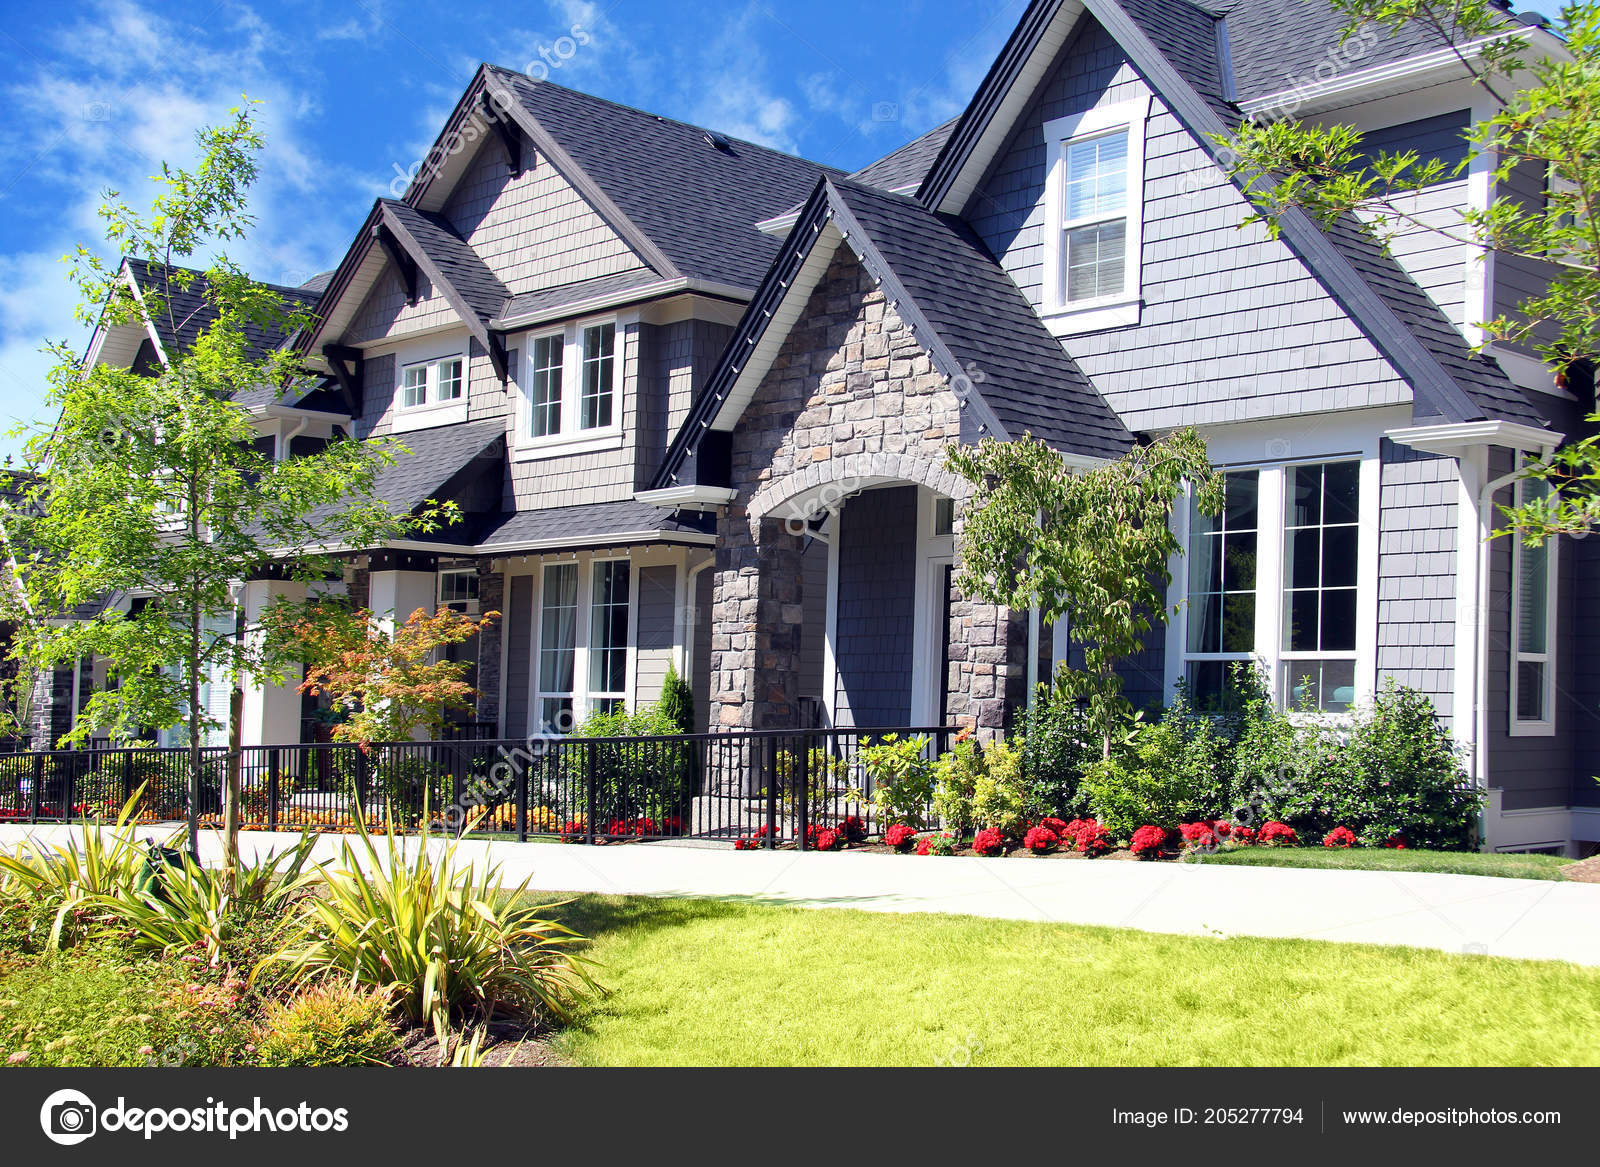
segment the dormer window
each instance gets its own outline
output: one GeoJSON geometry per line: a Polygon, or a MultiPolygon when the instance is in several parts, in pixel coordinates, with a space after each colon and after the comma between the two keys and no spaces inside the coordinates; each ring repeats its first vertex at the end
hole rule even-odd
{"type": "Polygon", "coordinates": [[[621,374],[616,320],[568,324],[556,331],[528,338],[522,382],[523,395],[517,429],[517,456],[535,458],[612,447],[621,442],[621,374]]]}
{"type": "Polygon", "coordinates": [[[407,409],[452,403],[461,399],[464,385],[464,361],[459,355],[440,360],[406,366],[402,374],[402,407],[407,409]]]}
{"type": "Polygon", "coordinates": [[[1142,234],[1144,129],[1149,107],[1148,97],[1051,121],[1044,128],[1048,162],[1045,208],[1044,282],[1040,310],[1053,334],[1063,335],[1138,323],[1140,304],[1140,263],[1142,234]]]}
{"type": "Polygon", "coordinates": [[[467,421],[469,371],[464,338],[458,337],[408,342],[394,354],[395,381],[393,402],[390,417],[392,429],[397,433],[467,421]]]}

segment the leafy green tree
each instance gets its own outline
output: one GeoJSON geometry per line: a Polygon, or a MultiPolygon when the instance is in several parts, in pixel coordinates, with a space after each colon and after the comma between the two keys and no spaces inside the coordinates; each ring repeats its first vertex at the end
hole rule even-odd
{"type": "MultiPolygon", "coordinates": [[[[1567,52],[1547,54],[1530,50],[1531,32],[1491,0],[1313,0],[1330,4],[1347,18],[1346,38],[1368,24],[1392,34],[1424,28],[1454,44],[1456,55],[1494,112],[1467,130],[1468,156],[1455,165],[1411,151],[1364,153],[1361,133],[1339,124],[1317,125],[1282,117],[1245,121],[1230,139],[1219,139],[1219,158],[1232,174],[1247,179],[1254,212],[1247,222],[1261,222],[1275,235],[1283,215],[1298,208],[1320,223],[1353,222],[1385,246],[1401,231],[1424,231],[1500,253],[1553,262],[1549,287],[1521,301],[1514,313],[1481,322],[1490,338],[1532,346],[1564,385],[1576,364],[1592,365],[1600,354],[1600,120],[1600,5],[1592,1],[1564,5],[1557,21],[1567,52]],[[1487,158],[1500,184],[1515,171],[1533,171],[1549,192],[1543,201],[1528,202],[1506,188],[1484,209],[1462,205],[1447,217],[1417,212],[1415,196],[1428,187],[1465,173],[1477,158],[1487,158]]],[[[1507,511],[1514,528],[1536,542],[1552,535],[1587,533],[1600,519],[1600,437],[1589,436],[1569,444],[1527,474],[1554,487],[1507,511]]]]}
{"type": "Polygon", "coordinates": [[[1082,647],[1082,667],[1059,664],[1054,683],[1060,697],[1086,702],[1089,721],[1108,756],[1113,734],[1128,708],[1117,664],[1143,649],[1145,637],[1164,615],[1170,558],[1182,550],[1170,527],[1171,508],[1191,483],[1201,512],[1220,514],[1224,479],[1210,467],[1203,440],[1190,428],[1132,448],[1125,457],[1077,472],[1046,444],[1029,435],[1008,443],[986,438],[974,447],[951,447],[947,465],[976,487],[960,539],[961,568],[956,585],[966,596],[1022,611],[1037,603],[1042,622],[1066,621],[1070,639],[1082,647]]]}
{"type": "MultiPolygon", "coordinates": [[[[189,346],[167,354],[165,367],[141,372],[85,363],[60,342],[48,400],[59,411],[55,424],[33,430],[26,445],[28,470],[13,476],[1,514],[12,585],[6,615],[19,624],[12,652],[25,666],[47,670],[80,658],[107,657],[118,684],[87,699],[68,741],[81,741],[96,730],[129,740],[156,728],[187,728],[190,844],[197,840],[203,734],[216,724],[201,704],[205,679],[281,683],[286,660],[283,643],[256,630],[237,633],[236,586],[269,572],[304,581],[326,578],[337,566],[318,548],[373,546],[408,529],[430,529],[452,516],[447,508],[428,507],[420,517],[392,517],[373,496],[374,476],[394,459],[394,446],[341,437],[316,454],[279,461],[255,448],[256,425],[236,395],[263,386],[283,386],[304,375],[288,349],[258,353],[248,339],[256,328],[290,335],[310,320],[220,253],[200,277],[176,265],[199,251],[241,240],[254,223],[245,207],[262,143],[248,104],[197,135],[201,158],[192,170],[163,166],[151,213],[143,216],[109,190],[100,212],[114,250],[147,261],[155,278],[134,297],[119,269],[80,246],[73,277],[81,293],[79,317],[99,326],[161,324],[168,337],[186,332],[175,293],[199,291],[209,321],[189,346]],[[127,610],[108,602],[120,595],[138,598],[127,610]]],[[[237,824],[236,766],[230,766],[228,823],[237,824]]]]}

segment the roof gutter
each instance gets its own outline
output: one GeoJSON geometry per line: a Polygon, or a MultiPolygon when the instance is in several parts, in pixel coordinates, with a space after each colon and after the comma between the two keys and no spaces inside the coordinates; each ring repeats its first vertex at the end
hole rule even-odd
{"type": "Polygon", "coordinates": [[[636,286],[554,306],[540,310],[515,314],[500,314],[487,322],[492,330],[509,332],[549,322],[634,303],[658,299],[677,294],[697,294],[738,303],[747,303],[753,293],[750,289],[686,277],[681,277],[636,286]]]}
{"type": "Polygon", "coordinates": [[[675,509],[690,506],[720,506],[732,503],[737,497],[737,489],[694,484],[635,491],[635,500],[655,506],[675,509]]]}

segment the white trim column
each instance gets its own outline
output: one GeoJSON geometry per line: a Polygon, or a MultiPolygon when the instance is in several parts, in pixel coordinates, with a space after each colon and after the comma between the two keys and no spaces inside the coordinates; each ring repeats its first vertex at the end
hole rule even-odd
{"type": "MultiPolygon", "coordinates": [[[[283,684],[264,685],[251,678],[244,684],[241,729],[241,743],[246,746],[297,744],[300,740],[300,719],[302,700],[298,688],[302,675],[299,665],[285,669],[283,684]]],[[[241,590],[241,605],[244,612],[247,642],[258,641],[261,635],[258,628],[261,615],[273,602],[281,598],[294,602],[302,601],[307,594],[304,582],[275,580],[246,581],[241,590]]]]}

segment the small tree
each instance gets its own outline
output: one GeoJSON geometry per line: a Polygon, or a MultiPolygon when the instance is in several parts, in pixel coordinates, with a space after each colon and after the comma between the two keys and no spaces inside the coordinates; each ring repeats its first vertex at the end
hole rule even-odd
{"type": "Polygon", "coordinates": [[[660,711],[676,728],[678,733],[693,734],[695,727],[695,714],[694,699],[691,687],[678,673],[674,662],[669,662],[667,672],[663,680],[659,705],[660,711]]]}
{"type": "Polygon", "coordinates": [[[1108,756],[1113,732],[1128,709],[1117,664],[1141,650],[1155,620],[1164,618],[1170,558],[1182,550],[1170,527],[1171,509],[1190,483],[1202,513],[1220,514],[1224,479],[1211,468],[1202,439],[1190,428],[1134,448],[1122,458],[1076,473],[1048,445],[1028,435],[1008,443],[986,438],[975,447],[952,447],[946,456],[949,467],[976,487],[960,540],[961,569],[956,584],[964,595],[1022,611],[1037,603],[1042,622],[1066,621],[1070,639],[1082,647],[1082,668],[1060,664],[1054,681],[1061,696],[1086,702],[1089,718],[1108,756]]]}
{"type": "MultiPolygon", "coordinates": [[[[48,400],[60,410],[55,424],[31,433],[27,470],[7,483],[0,516],[11,584],[6,615],[20,626],[12,652],[26,668],[49,669],[82,658],[107,657],[119,683],[88,698],[67,741],[81,741],[96,729],[127,739],[155,728],[186,726],[190,788],[188,816],[191,847],[197,840],[204,733],[219,723],[201,705],[202,686],[208,677],[236,686],[247,674],[261,684],[282,681],[284,644],[273,636],[236,634],[237,585],[269,571],[300,580],[324,579],[337,565],[315,549],[331,545],[372,546],[407,530],[430,529],[454,515],[450,506],[395,518],[372,498],[375,475],[395,457],[391,446],[340,437],[315,454],[278,461],[256,448],[256,423],[237,397],[243,391],[288,384],[303,375],[287,348],[261,353],[249,339],[258,329],[288,336],[310,324],[305,314],[219,256],[201,276],[175,265],[204,246],[241,239],[253,222],[244,207],[262,143],[248,107],[232,111],[228,123],[198,132],[201,158],[193,171],[164,166],[156,181],[162,188],[147,219],[109,192],[101,211],[112,246],[149,264],[151,283],[134,296],[115,265],[79,247],[74,277],[82,295],[79,317],[103,327],[132,324],[170,338],[191,334],[194,313],[210,319],[192,342],[164,354],[166,365],[154,371],[85,364],[62,342],[48,400]],[[204,307],[180,313],[177,292],[199,291],[204,307]],[[120,595],[137,598],[126,608],[111,602],[120,595]]],[[[229,766],[227,850],[236,854],[237,793],[229,766]]]]}
{"type": "Polygon", "coordinates": [[[435,739],[442,733],[449,708],[472,708],[479,693],[466,679],[473,662],[440,658],[440,649],[468,641],[500,616],[494,611],[475,618],[443,607],[431,615],[419,607],[397,628],[369,611],[334,603],[299,605],[284,603],[267,610],[262,623],[281,642],[293,644],[306,669],[300,691],[315,696],[327,696],[350,714],[331,728],[334,739],[367,745],[376,741],[405,741],[421,730],[435,739]]]}
{"type": "MultiPolygon", "coordinates": [[[[1564,4],[1557,22],[1567,51],[1547,57],[1529,52],[1530,31],[1494,0],[1314,0],[1330,4],[1347,18],[1344,38],[1369,25],[1391,32],[1426,30],[1455,48],[1455,55],[1494,113],[1466,131],[1467,155],[1454,166],[1411,150],[1365,155],[1360,132],[1337,124],[1304,124],[1292,118],[1293,110],[1241,124],[1235,134],[1218,140],[1218,157],[1231,174],[1246,179],[1255,214],[1250,217],[1276,235],[1283,215],[1297,208],[1326,226],[1340,220],[1355,223],[1384,246],[1401,230],[1425,231],[1450,241],[1552,264],[1548,288],[1521,301],[1516,313],[1480,323],[1492,339],[1533,345],[1562,386],[1575,365],[1593,366],[1600,357],[1600,2],[1564,4]],[[1460,177],[1480,158],[1487,158],[1502,192],[1486,207],[1461,206],[1452,214],[1418,213],[1414,196],[1438,183],[1460,177]],[[1505,187],[1505,180],[1518,170],[1530,171],[1547,196],[1531,201],[1505,187]]],[[[1507,510],[1513,528],[1536,543],[1551,535],[1588,533],[1600,519],[1600,439],[1589,436],[1566,446],[1546,465],[1530,467],[1527,474],[1558,488],[1507,510]]]]}

